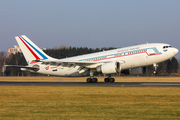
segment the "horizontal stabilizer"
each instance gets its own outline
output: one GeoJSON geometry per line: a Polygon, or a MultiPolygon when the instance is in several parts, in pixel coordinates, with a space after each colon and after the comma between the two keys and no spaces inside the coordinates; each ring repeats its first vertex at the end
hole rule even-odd
{"type": "Polygon", "coordinates": [[[39,70],[39,66],[37,65],[31,66],[27,66],[13,65],[5,65],[5,67],[10,67],[17,68],[21,68],[22,69],[23,68],[27,70],[39,71],[37,70],[39,70]]]}

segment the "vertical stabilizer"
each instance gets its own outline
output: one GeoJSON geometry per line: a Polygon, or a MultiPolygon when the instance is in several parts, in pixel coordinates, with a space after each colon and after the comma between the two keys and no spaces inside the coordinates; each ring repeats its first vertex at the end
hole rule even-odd
{"type": "Polygon", "coordinates": [[[22,36],[16,36],[15,38],[17,41],[20,47],[27,62],[29,65],[32,61],[37,60],[41,60],[50,59],[54,59],[52,58],[45,53],[37,46],[28,38],[24,35],[20,35],[22,36]]]}

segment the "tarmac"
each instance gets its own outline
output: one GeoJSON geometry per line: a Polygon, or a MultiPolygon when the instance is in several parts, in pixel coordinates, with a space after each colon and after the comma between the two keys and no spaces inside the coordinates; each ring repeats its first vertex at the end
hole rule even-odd
{"type": "Polygon", "coordinates": [[[95,83],[79,82],[18,82],[4,81],[0,81],[0,86],[77,86],[75,87],[80,86],[84,86],[88,87],[86,86],[93,87],[180,87],[180,83],[166,83],[151,82],[147,83],[149,82],[119,82],[109,83],[101,82],[95,83]]]}

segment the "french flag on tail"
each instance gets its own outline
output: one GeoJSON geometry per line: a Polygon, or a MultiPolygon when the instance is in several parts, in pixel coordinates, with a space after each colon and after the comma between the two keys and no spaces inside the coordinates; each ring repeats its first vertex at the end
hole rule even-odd
{"type": "Polygon", "coordinates": [[[37,46],[28,38],[24,35],[20,35],[22,36],[16,36],[15,38],[19,45],[28,64],[32,64],[36,61],[40,60],[53,59],[45,53],[37,46]]]}

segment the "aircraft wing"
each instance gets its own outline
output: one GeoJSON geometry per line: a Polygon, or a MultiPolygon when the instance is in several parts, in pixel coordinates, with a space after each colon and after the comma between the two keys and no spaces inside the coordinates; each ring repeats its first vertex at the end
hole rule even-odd
{"type": "MultiPolygon", "coordinates": [[[[100,65],[106,63],[111,62],[109,61],[69,61],[55,60],[42,60],[39,62],[42,62],[42,64],[51,65],[59,66],[70,67],[78,65],[78,66],[82,67],[91,68],[95,68],[100,65]]],[[[125,63],[125,61],[119,61],[117,62],[124,63],[125,63]]]]}
{"type": "Polygon", "coordinates": [[[67,67],[76,66],[76,65],[85,67],[90,68],[95,65],[95,67],[100,64],[102,64],[102,62],[92,61],[68,61],[54,60],[43,60],[39,61],[43,63],[41,64],[51,65],[60,66],[67,67]]]}

